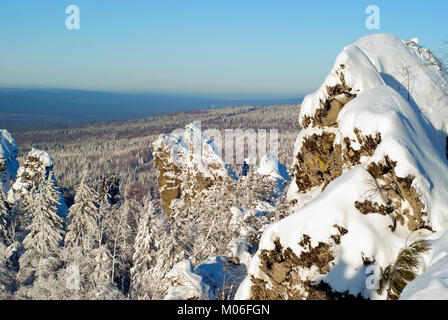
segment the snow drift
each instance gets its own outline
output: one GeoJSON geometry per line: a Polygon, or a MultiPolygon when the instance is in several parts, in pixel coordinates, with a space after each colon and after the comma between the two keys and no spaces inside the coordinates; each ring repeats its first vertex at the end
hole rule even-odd
{"type": "Polygon", "coordinates": [[[392,35],[376,34],[362,38],[345,48],[337,57],[333,68],[319,89],[306,97],[302,105],[299,120],[303,128],[297,138],[294,155],[294,176],[287,195],[295,210],[293,214],[267,228],[261,239],[258,252],[251,260],[248,275],[237,291],[236,299],[324,299],[357,298],[384,299],[386,294],[377,292],[375,283],[370,283],[372,273],[393,264],[401,248],[413,240],[430,239],[434,249],[424,258],[426,272],[410,283],[403,293],[402,298],[440,297],[448,295],[447,284],[443,278],[447,273],[442,262],[446,260],[446,233],[448,229],[448,202],[446,145],[448,112],[448,74],[440,62],[429,50],[418,45],[417,40],[405,42],[392,35]]]}

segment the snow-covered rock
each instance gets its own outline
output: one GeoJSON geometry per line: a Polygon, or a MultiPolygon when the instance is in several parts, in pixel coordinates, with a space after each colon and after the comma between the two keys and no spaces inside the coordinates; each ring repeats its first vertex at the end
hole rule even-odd
{"type": "Polygon", "coordinates": [[[249,266],[251,260],[250,245],[248,237],[241,237],[237,238],[233,238],[229,243],[227,247],[228,252],[229,252],[228,256],[231,257],[236,258],[240,264],[244,264],[246,267],[249,266]]]}
{"type": "Polygon", "coordinates": [[[18,153],[18,147],[14,139],[10,133],[5,129],[0,129],[0,178],[3,185],[3,189],[6,194],[9,189],[11,184],[16,178],[18,167],[18,163],[17,159],[18,153]]]}
{"type": "Polygon", "coordinates": [[[164,300],[203,300],[232,299],[239,285],[247,274],[245,264],[234,264],[231,259],[223,256],[211,256],[205,260],[194,270],[190,260],[186,259],[176,264],[168,273],[165,278],[169,283],[169,288],[165,296],[164,300]]]}
{"type": "Polygon", "coordinates": [[[267,176],[280,182],[284,181],[289,180],[289,176],[285,166],[279,162],[277,158],[271,154],[267,154],[260,159],[260,163],[256,171],[259,175],[263,176],[267,176]]]}
{"type": "MultiPolygon", "coordinates": [[[[54,181],[55,185],[58,185],[53,174],[53,160],[47,152],[33,148],[27,155],[25,162],[17,171],[17,180],[12,185],[7,195],[7,200],[10,204],[14,204],[17,201],[22,200],[27,202],[33,188],[39,188],[39,184],[45,179],[51,176],[54,181]]],[[[61,194],[59,199],[58,214],[61,217],[66,217],[68,208],[61,194]]]]}
{"type": "MultiPolygon", "coordinates": [[[[335,299],[349,297],[380,299],[385,297],[371,288],[368,281],[372,267],[378,270],[394,263],[400,249],[411,239],[431,239],[435,243],[448,229],[448,171],[446,153],[446,144],[448,113],[448,74],[428,49],[420,47],[416,41],[405,42],[392,35],[376,34],[362,38],[342,51],[337,58],[333,68],[319,89],[305,98],[301,108],[300,119],[303,129],[297,138],[294,156],[294,176],[287,196],[295,207],[295,212],[286,218],[269,226],[262,236],[258,252],[251,260],[249,275],[240,286],[236,298],[241,299],[335,299]]],[[[426,258],[426,272],[411,283],[405,297],[417,297],[414,293],[428,287],[428,292],[438,292],[446,287],[446,281],[433,280],[443,275],[439,261],[426,258]]]]}
{"type": "Polygon", "coordinates": [[[212,290],[212,294],[210,298],[225,300],[229,300],[232,299],[240,283],[247,275],[246,267],[244,264],[236,263],[227,257],[223,256],[211,256],[205,260],[196,268],[196,272],[212,290]]]}
{"type": "Polygon", "coordinates": [[[169,288],[164,300],[194,300],[211,299],[210,295],[212,294],[211,289],[202,278],[202,277],[194,273],[194,269],[189,259],[185,259],[174,265],[172,269],[168,273],[165,278],[169,283],[169,288]]]}
{"type": "Polygon", "coordinates": [[[158,181],[160,196],[164,203],[167,213],[171,213],[170,205],[172,200],[181,198],[195,197],[215,182],[229,178],[226,166],[213,142],[206,137],[197,123],[193,123],[186,126],[184,131],[176,135],[172,135],[162,134],[153,144],[153,154],[155,162],[159,172],[158,181]]]}

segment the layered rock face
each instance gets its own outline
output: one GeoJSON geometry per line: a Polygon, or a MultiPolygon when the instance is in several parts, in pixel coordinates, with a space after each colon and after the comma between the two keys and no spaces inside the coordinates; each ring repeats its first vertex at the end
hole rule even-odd
{"type": "MultiPolygon", "coordinates": [[[[17,201],[24,201],[24,205],[28,205],[29,196],[33,189],[38,188],[41,182],[50,176],[54,179],[53,173],[53,160],[47,152],[33,148],[27,155],[25,162],[17,171],[17,180],[12,185],[7,195],[7,200],[10,204],[14,204],[17,201]]],[[[59,200],[58,213],[61,217],[65,217],[68,209],[62,195],[59,200]]],[[[57,182],[54,180],[54,181],[57,186],[57,182]]]]}
{"type": "Polygon", "coordinates": [[[213,142],[206,137],[201,131],[200,126],[196,123],[186,125],[184,132],[177,135],[172,135],[162,134],[153,144],[153,157],[159,172],[158,181],[160,196],[164,204],[167,214],[170,215],[171,211],[170,207],[172,200],[181,198],[187,202],[189,198],[198,196],[213,183],[229,178],[226,167],[213,142]]]}
{"type": "Polygon", "coordinates": [[[385,298],[371,287],[368,281],[372,268],[383,269],[394,262],[400,249],[412,239],[439,239],[448,229],[448,214],[445,209],[448,204],[448,173],[445,144],[448,116],[446,91],[448,87],[448,75],[439,62],[428,49],[420,47],[415,41],[405,42],[391,35],[376,34],[362,38],[342,51],[322,86],[314,93],[307,96],[302,105],[299,120],[303,128],[297,138],[294,157],[294,177],[287,195],[295,207],[295,213],[270,226],[263,234],[259,250],[251,263],[248,276],[240,287],[236,297],[242,299],[296,299],[385,298]]]}
{"type": "Polygon", "coordinates": [[[18,147],[13,137],[8,131],[4,129],[0,129],[0,178],[3,185],[3,189],[6,194],[9,189],[12,182],[16,179],[16,175],[18,168],[18,163],[17,159],[18,153],[18,147]]]}

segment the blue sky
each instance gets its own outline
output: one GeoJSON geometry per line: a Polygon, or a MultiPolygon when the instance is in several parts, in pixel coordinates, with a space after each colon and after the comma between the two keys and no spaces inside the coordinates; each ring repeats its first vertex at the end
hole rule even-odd
{"type": "Polygon", "coordinates": [[[69,0],[1,0],[0,5],[0,86],[6,87],[27,86],[131,92],[149,92],[228,97],[287,97],[298,96],[316,89],[325,77],[341,49],[361,36],[376,32],[365,29],[366,5],[375,4],[381,9],[381,32],[393,33],[404,39],[419,37],[421,42],[437,53],[442,47],[443,40],[448,40],[448,25],[447,21],[448,1],[354,1],[244,0],[69,0]],[[81,29],[69,31],[65,27],[65,8],[71,4],[79,5],[81,16],[81,29]]]}

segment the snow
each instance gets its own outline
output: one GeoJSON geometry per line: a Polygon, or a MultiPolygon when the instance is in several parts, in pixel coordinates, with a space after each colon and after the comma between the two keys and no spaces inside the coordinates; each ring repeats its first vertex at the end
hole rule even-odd
{"type": "Polygon", "coordinates": [[[325,100],[328,95],[324,87],[334,85],[339,80],[336,71],[341,64],[345,65],[344,73],[347,85],[353,88],[353,93],[366,91],[380,86],[384,84],[388,85],[405,97],[407,97],[407,92],[403,69],[408,67],[412,78],[411,88],[412,103],[427,117],[437,130],[443,130],[447,133],[448,109],[448,98],[444,93],[448,87],[448,75],[441,69],[439,61],[425,48],[420,48],[415,41],[412,46],[408,46],[406,42],[391,34],[375,34],[361,38],[353,44],[346,47],[337,58],[333,68],[322,85],[316,92],[306,96],[301,106],[300,120],[306,115],[312,116],[319,105],[319,99],[325,100]]]}
{"type": "MultiPolygon", "coordinates": [[[[388,227],[392,222],[391,217],[376,214],[362,215],[353,204],[357,200],[363,200],[370,187],[369,181],[374,179],[362,166],[357,166],[329,184],[326,190],[297,212],[276,223],[269,225],[263,234],[259,245],[261,249],[274,250],[274,240],[279,239],[283,248],[290,247],[298,257],[305,249],[299,245],[301,235],[306,234],[311,236],[311,246],[316,247],[319,242],[332,243],[331,235],[338,235],[338,231],[333,225],[337,225],[346,228],[349,232],[341,238],[341,245],[332,269],[329,273],[323,277],[315,272],[316,279],[323,280],[341,292],[347,290],[353,295],[361,294],[365,297],[374,297],[375,293],[367,289],[364,282],[365,276],[364,268],[361,258],[361,251],[365,257],[374,257],[379,265],[386,265],[392,262],[394,257],[405,241],[405,239],[390,231],[388,227]]],[[[260,261],[257,253],[252,259],[248,273],[259,278],[264,278],[258,267],[260,261]]],[[[250,285],[240,287],[237,296],[241,299],[247,299],[250,295],[250,285]]],[[[376,194],[372,200],[384,205],[384,200],[376,194]]]]}
{"type": "Polygon", "coordinates": [[[395,90],[387,86],[382,86],[360,94],[357,98],[348,103],[341,111],[338,118],[340,137],[349,137],[353,140],[357,140],[352,128],[360,128],[363,135],[374,135],[379,131],[383,140],[377,147],[373,156],[364,162],[379,162],[387,154],[391,160],[398,162],[395,171],[398,177],[405,177],[411,174],[416,177],[412,186],[419,192],[421,201],[426,205],[425,210],[430,212],[429,224],[434,230],[447,229],[448,213],[441,209],[447,204],[448,190],[446,186],[446,178],[448,174],[444,145],[446,141],[438,139],[437,130],[425,120],[418,109],[406,102],[395,90]]]}
{"type": "Polygon", "coordinates": [[[18,155],[18,147],[14,139],[10,133],[5,129],[0,129],[0,162],[3,162],[5,166],[5,170],[0,173],[0,178],[3,184],[3,188],[5,193],[7,193],[9,189],[11,184],[16,178],[17,171],[19,166],[16,159],[18,155]]]}
{"type": "Polygon", "coordinates": [[[430,238],[431,247],[431,250],[426,259],[425,267],[427,268],[423,274],[408,284],[403,291],[399,299],[406,300],[425,300],[429,299],[434,300],[448,300],[448,294],[448,232],[444,232],[433,234],[430,238]]]}
{"type": "MultiPolygon", "coordinates": [[[[251,294],[250,276],[270,281],[261,270],[259,254],[261,250],[274,250],[274,240],[279,240],[283,248],[290,247],[298,257],[305,249],[299,245],[303,235],[310,235],[312,248],[320,242],[331,244],[334,260],[330,262],[330,271],[323,275],[313,268],[299,270],[299,276],[317,281],[323,280],[335,290],[374,299],[385,298],[366,286],[366,271],[360,256],[368,257],[378,267],[385,267],[395,260],[399,250],[411,237],[415,239],[426,238],[431,239],[433,248],[431,255],[425,256],[425,272],[405,289],[402,298],[448,297],[448,268],[443,266],[447,264],[448,231],[448,169],[445,148],[448,125],[448,98],[444,94],[448,85],[448,75],[430,51],[418,45],[418,40],[414,39],[408,43],[388,34],[375,34],[360,39],[347,47],[337,57],[333,68],[319,89],[305,98],[301,107],[300,121],[306,116],[312,117],[319,106],[319,100],[325,101],[328,96],[326,87],[340,83],[339,74],[343,73],[347,85],[356,97],[344,106],[337,119],[338,126],[330,128],[309,127],[301,130],[296,142],[295,155],[299,150],[304,138],[315,133],[332,132],[336,137],[335,143],[341,143],[345,137],[350,138],[354,149],[360,148],[353,128],[358,128],[363,136],[381,134],[381,143],[376,147],[373,156],[361,158],[361,164],[343,168],[343,174],[331,182],[322,193],[321,185],[301,194],[294,182],[288,191],[288,199],[298,201],[293,214],[267,227],[261,238],[258,252],[252,257],[247,277],[240,286],[236,298],[249,299],[251,294]],[[420,230],[412,233],[404,226],[397,224],[397,228],[393,233],[389,226],[393,224],[392,216],[376,214],[361,214],[353,203],[366,200],[372,184],[376,186],[376,181],[366,170],[369,163],[381,161],[386,155],[397,164],[395,172],[398,177],[414,176],[413,185],[428,214],[425,221],[436,233],[420,230]],[[342,236],[339,244],[335,244],[331,236],[339,234],[335,225],[343,227],[349,232],[342,236]],[[413,84],[407,83],[403,73],[406,68],[411,75],[413,84]]],[[[377,193],[367,199],[380,204],[386,204],[383,198],[377,193]]],[[[404,199],[403,206],[410,206],[404,199]]]]}
{"type": "Polygon", "coordinates": [[[249,266],[251,259],[251,255],[249,252],[249,241],[248,237],[240,237],[238,238],[233,238],[230,242],[227,247],[227,249],[229,252],[229,256],[237,258],[240,263],[245,265],[246,267],[249,266]]]}
{"type": "Polygon", "coordinates": [[[233,264],[226,256],[211,256],[202,262],[196,269],[196,273],[206,282],[208,286],[214,289],[214,297],[217,298],[228,297],[232,295],[237,287],[247,274],[246,268],[244,264],[233,264]]]}
{"type": "Polygon", "coordinates": [[[246,275],[246,267],[242,264],[233,264],[227,257],[221,256],[211,256],[205,260],[197,267],[195,271],[189,259],[185,259],[174,265],[172,269],[166,274],[165,279],[169,281],[169,288],[164,300],[174,300],[203,299],[214,300],[223,297],[231,297],[236,288],[246,275]]]}
{"type": "Polygon", "coordinates": [[[348,86],[352,87],[354,92],[360,92],[375,88],[384,84],[384,81],[378,73],[369,59],[363,51],[355,45],[352,45],[345,48],[339,56],[337,57],[332,70],[325,80],[321,87],[314,93],[307,95],[302,102],[300,110],[300,118],[302,119],[305,115],[310,116],[314,115],[317,107],[319,107],[319,100],[325,101],[329,95],[326,90],[326,86],[333,86],[339,82],[339,76],[336,74],[341,65],[345,66],[344,70],[350,70],[350,72],[344,72],[346,82],[348,86]]]}
{"type": "Polygon", "coordinates": [[[44,167],[49,168],[53,166],[53,160],[49,154],[45,151],[40,150],[35,148],[31,148],[33,149],[28,153],[28,157],[33,157],[39,159],[39,160],[43,165],[44,167]]]}
{"type": "MultiPolygon", "coordinates": [[[[11,205],[29,193],[34,183],[29,179],[37,175],[45,178],[52,173],[54,163],[50,155],[45,151],[33,148],[27,155],[25,164],[19,167],[17,171],[17,179],[11,186],[7,194],[7,200],[11,205]]],[[[61,218],[65,218],[67,214],[68,208],[61,194],[59,199],[58,214],[61,218]]],[[[54,175],[52,177],[56,186],[58,185],[54,175]]]]}
{"type": "Polygon", "coordinates": [[[164,278],[169,281],[170,286],[164,300],[176,300],[199,299],[208,298],[210,294],[210,289],[208,285],[204,283],[201,276],[194,273],[193,267],[189,258],[176,263],[164,278]]]}
{"type": "Polygon", "coordinates": [[[214,178],[227,176],[226,166],[213,141],[209,140],[201,130],[199,121],[186,125],[185,130],[177,130],[172,135],[164,134],[160,135],[158,139],[153,144],[155,149],[165,149],[170,151],[170,162],[181,167],[187,166],[201,174],[205,177],[214,178]]]}
{"type": "Polygon", "coordinates": [[[261,160],[256,172],[262,176],[268,176],[273,179],[281,181],[289,180],[289,177],[285,167],[280,163],[275,156],[268,154],[259,159],[261,160]]]}
{"type": "Polygon", "coordinates": [[[386,83],[405,97],[407,96],[405,76],[403,74],[403,68],[408,67],[411,75],[411,93],[412,99],[411,103],[419,109],[437,130],[443,130],[447,133],[448,110],[447,106],[448,102],[448,98],[445,93],[448,87],[448,75],[442,70],[432,54],[425,48],[419,47],[416,42],[409,47],[406,42],[393,35],[387,34],[375,34],[370,36],[364,37],[354,43],[366,54],[386,83]]]}

